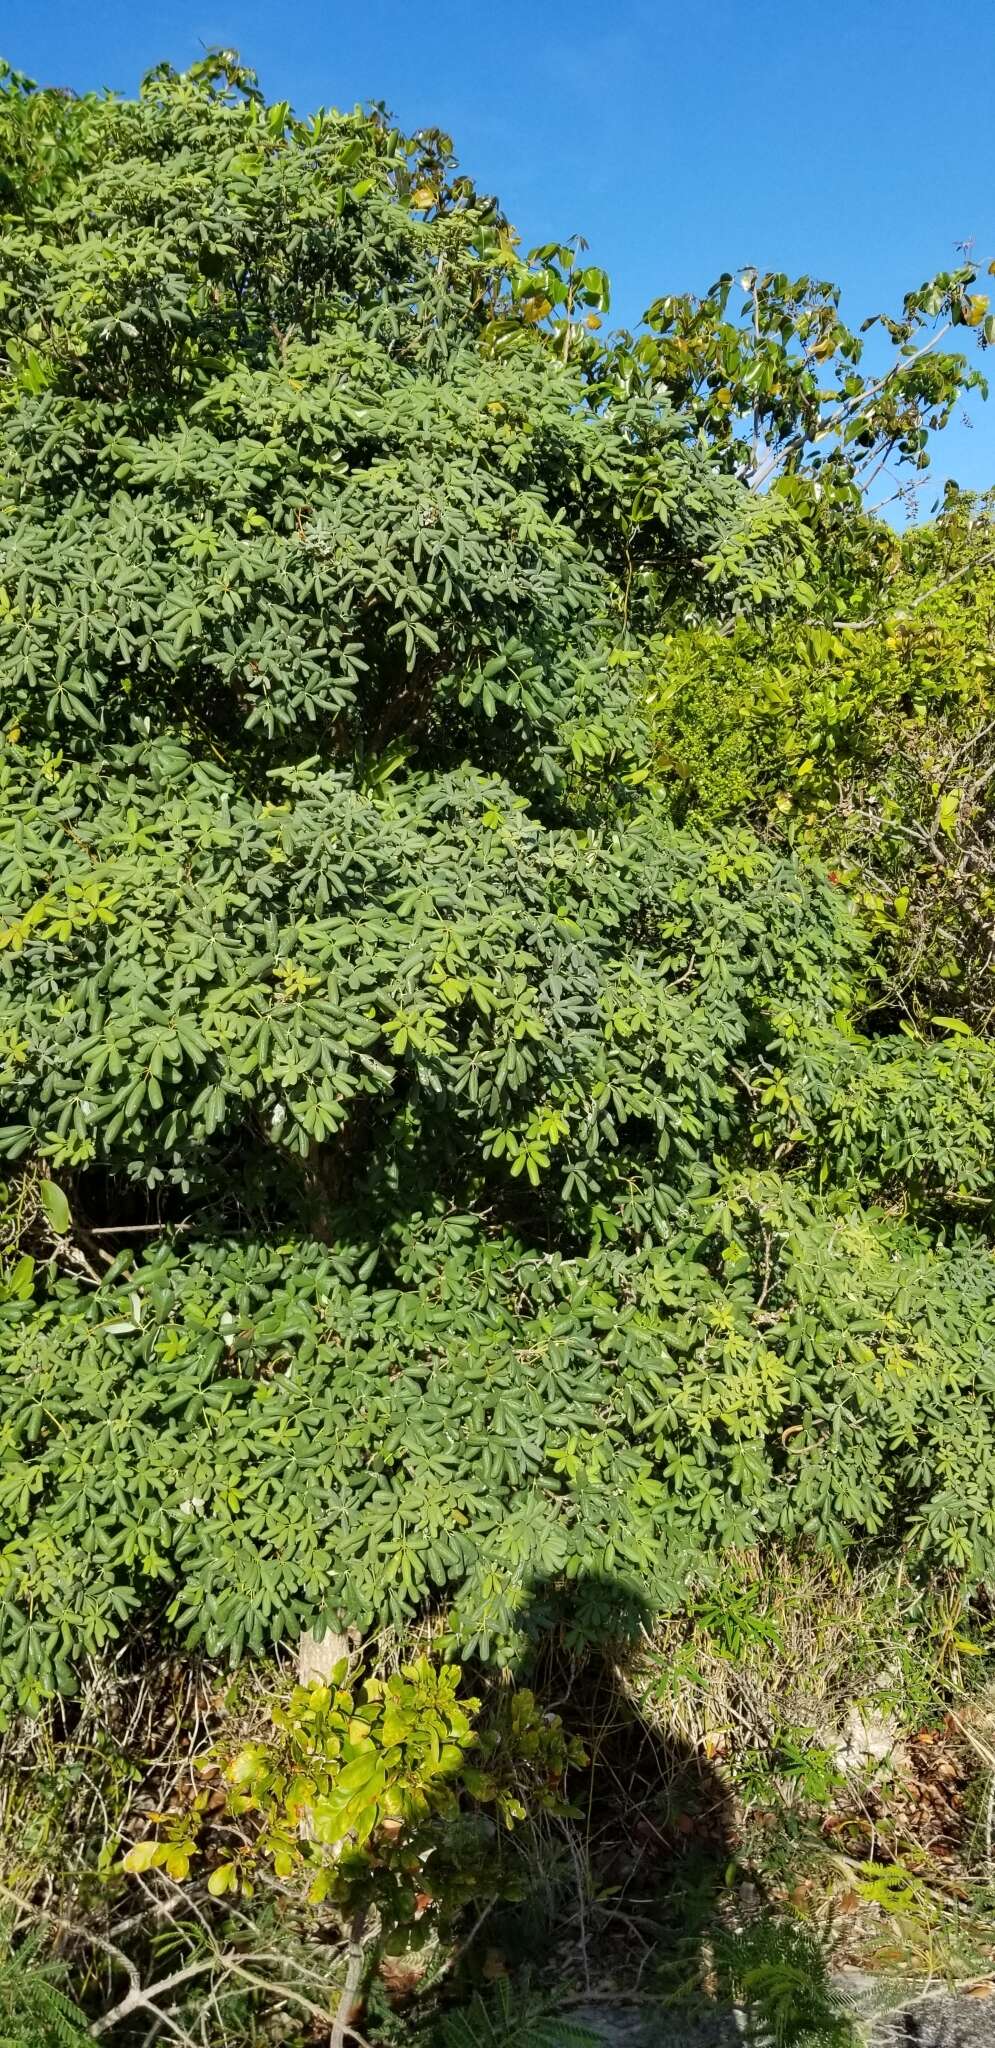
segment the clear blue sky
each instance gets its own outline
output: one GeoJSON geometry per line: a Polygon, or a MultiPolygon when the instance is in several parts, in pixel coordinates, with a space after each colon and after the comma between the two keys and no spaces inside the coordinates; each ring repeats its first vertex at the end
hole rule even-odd
{"type": "MultiPolygon", "coordinates": [[[[850,317],[897,305],[903,290],[956,260],[954,244],[972,237],[985,263],[995,255],[995,186],[990,165],[995,19],[994,0],[855,0],[846,8],[795,0],[620,0],[607,7],[572,0],[492,0],[489,7],[448,0],[290,0],[7,0],[0,21],[1,53],[42,83],[133,91],[143,71],[163,57],[182,67],[210,44],[234,44],[258,71],[268,97],[289,98],[298,110],[383,99],[405,128],[434,124],[451,130],[464,167],[499,197],[528,242],[584,234],[614,281],[613,320],[632,325],[651,298],[666,290],[704,289],[722,269],[751,264],[837,279],[850,317]]],[[[995,392],[988,407],[973,406],[974,430],[952,426],[935,469],[975,488],[995,480],[995,392]]]]}

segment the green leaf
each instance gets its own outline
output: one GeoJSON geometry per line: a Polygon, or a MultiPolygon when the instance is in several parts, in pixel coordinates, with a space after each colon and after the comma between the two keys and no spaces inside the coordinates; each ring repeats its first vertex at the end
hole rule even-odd
{"type": "Polygon", "coordinates": [[[67,1235],[71,1227],[71,1213],[69,1203],[62,1189],[51,1180],[43,1179],[38,1186],[39,1199],[50,1227],[56,1236],[62,1237],[67,1235]]]}

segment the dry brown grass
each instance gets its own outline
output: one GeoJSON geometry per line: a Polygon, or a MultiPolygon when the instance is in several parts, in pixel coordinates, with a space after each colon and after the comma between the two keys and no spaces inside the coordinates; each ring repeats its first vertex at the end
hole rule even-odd
{"type": "Polygon", "coordinates": [[[848,1748],[858,1769],[868,1759],[860,1754],[858,1717],[870,1737],[876,1722],[894,1729],[896,1738],[951,1699],[966,1699],[972,1674],[965,1602],[957,1588],[934,1588],[927,1597],[899,1568],[852,1565],[823,1556],[745,1553],[733,1560],[723,1588],[657,1624],[624,1671],[626,1685],[648,1724],[711,1759],[775,1749],[783,1735],[805,1735],[847,1767],[848,1748]]]}

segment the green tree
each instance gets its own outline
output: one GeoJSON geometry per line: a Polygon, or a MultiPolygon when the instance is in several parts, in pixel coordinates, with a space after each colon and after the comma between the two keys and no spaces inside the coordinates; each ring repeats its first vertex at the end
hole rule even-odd
{"type": "MultiPolygon", "coordinates": [[[[694,1557],[768,1533],[835,1544],[890,1528],[924,1558],[983,1575],[995,1543],[991,1258],[977,1221],[991,1200],[991,1048],[979,1038],[875,1007],[880,971],[854,890],[769,829],[791,752],[782,718],[757,778],[750,716],[735,800],[679,811],[662,757],[655,667],[721,694],[825,595],[818,526],[779,492],[755,493],[702,443],[693,398],[635,381],[589,325],[607,296],[600,272],[555,244],[522,259],[496,204],[460,175],[446,136],[401,137],[381,110],[299,120],[224,53],[182,75],[154,72],[136,101],[41,94],[5,74],[0,121],[9,138],[0,249],[6,376],[0,388],[5,493],[0,508],[0,1148],[12,1174],[0,1311],[0,1667],[7,1696],[33,1705],[138,1618],[232,1658],[322,1621],[397,1622],[442,1605],[451,1642],[510,1656],[531,1582],[618,1574],[664,1600],[694,1557]]],[[[858,726],[828,681],[805,715],[835,739],[858,726]]],[[[828,789],[829,738],[796,773],[828,789]]]]}
{"type": "Polygon", "coordinates": [[[906,294],[899,315],[873,314],[853,330],[841,317],[839,288],[827,281],[747,268],[739,277],[725,272],[704,295],[670,294],[655,300],[645,315],[645,333],[615,342],[608,358],[612,374],[630,388],[665,396],[701,433],[721,463],[759,492],[776,486],[819,518],[857,510],[875,485],[883,498],[902,491],[901,471],[923,472],[929,465],[929,436],[946,425],[965,392],[988,392],[985,377],[963,352],[941,346],[950,334],[975,330],[984,348],[995,339],[995,319],[986,294],[972,291],[979,271],[970,259],[906,294]],[[868,332],[886,343],[881,363],[863,367],[868,332]]]}

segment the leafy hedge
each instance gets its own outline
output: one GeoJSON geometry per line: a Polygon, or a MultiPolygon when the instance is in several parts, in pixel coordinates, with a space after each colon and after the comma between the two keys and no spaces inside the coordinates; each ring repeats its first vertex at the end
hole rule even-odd
{"type": "Polygon", "coordinates": [[[314,1147],[334,1141],[373,1152],[376,1172],[405,1146],[442,1144],[452,1173],[487,1158],[537,1184],[555,1155],[577,1192],[596,1193],[621,1145],[656,1163],[666,1186],[676,1164],[729,1139],[745,1103],[728,1071],[734,1056],[750,1061],[790,1018],[825,1025],[844,998],[860,935],[821,875],[744,837],[717,842],[675,830],[648,807],[626,827],[581,833],[545,829],[507,786],[468,770],[404,784],[375,801],[332,774],[287,771],[267,803],[240,796],[222,770],[169,743],[136,750],[131,762],[70,771],[12,759],[6,775],[0,866],[7,920],[1,931],[0,1006],[7,1122],[0,1145],[12,1157],[32,1146],[57,1167],[103,1161],[149,1183],[197,1180],[226,1143],[279,1147],[314,1165],[314,1147]]]}
{"type": "Polygon", "coordinates": [[[584,1257],[538,1252],[460,1212],[412,1219],[381,1249],[365,1242],[164,1245],[133,1267],[123,1260],[98,1291],[63,1280],[40,1308],[14,1298],[3,1311],[3,1683],[29,1704],[150,1602],[189,1643],[234,1653],[294,1636],[315,1617],[368,1624],[410,1618],[426,1600],[449,1599],[462,1645],[508,1655],[523,1615],[560,1575],[628,1583],[662,1604],[717,1546],[777,1535],[838,1545],[852,1535],[899,1530],[925,1560],[984,1574],[995,1564],[995,1265],[970,1242],[938,1248],[879,1214],[798,1199],[761,1175],[703,1197],[641,1253],[610,1244],[584,1257]]]}
{"type": "MultiPolygon", "coordinates": [[[[54,99],[0,76],[0,278],[7,374],[0,383],[0,1150],[10,1176],[0,1208],[0,1673],[7,1697],[33,1703],[125,1628],[144,1621],[233,1656],[333,1618],[368,1624],[444,1605],[453,1640],[500,1655],[562,1577],[637,1584],[657,1599],[725,1546],[772,1534],[834,1545],[880,1536],[978,1577],[993,1570],[992,1050],[982,1010],[904,1001],[865,888],[817,859],[834,763],[865,760],[861,690],[878,734],[916,723],[878,614],[892,542],[868,544],[865,653],[794,616],[800,604],[830,610],[801,488],[757,498],[709,457],[645,367],[593,338],[607,283],[567,248],[520,254],[498,207],[459,175],[446,137],[401,138],[379,114],[295,119],[226,58],[152,75],[138,101],[54,99]],[[798,786],[811,781],[813,829],[792,832],[798,786]],[[819,744],[787,736],[799,705],[819,744]]],[[[915,672],[947,702],[929,650],[915,672]]],[[[984,818],[982,779],[957,816],[984,818]]]]}
{"type": "Polygon", "coordinates": [[[995,905],[995,720],[995,526],[993,500],[950,491],[937,521],[899,536],[879,527],[866,532],[861,574],[824,594],[825,620],[785,621],[772,632],[744,619],[728,630],[683,627],[648,642],[642,656],[658,781],[677,820],[715,825],[747,819],[763,834],[806,845],[823,855],[873,935],[878,967],[874,1005],[926,1027],[953,1018],[988,1036],[995,1002],[991,934],[995,905]]]}

